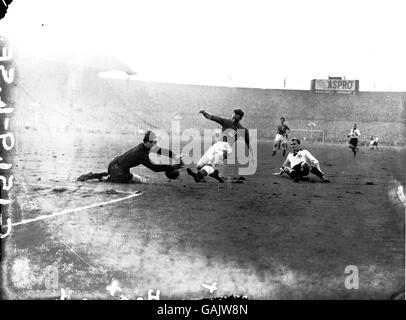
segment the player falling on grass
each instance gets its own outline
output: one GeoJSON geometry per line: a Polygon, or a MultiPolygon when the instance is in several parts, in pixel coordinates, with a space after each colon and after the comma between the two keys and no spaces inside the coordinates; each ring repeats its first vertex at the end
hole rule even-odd
{"type": "Polygon", "coordinates": [[[301,149],[300,144],[300,140],[296,138],[292,138],[291,143],[292,151],[288,155],[285,161],[280,169],[280,175],[283,175],[285,173],[292,179],[294,179],[294,182],[298,182],[310,173],[312,173],[321,179],[321,182],[330,182],[328,178],[324,174],[321,170],[319,162],[308,150],[301,149]]]}
{"type": "Polygon", "coordinates": [[[248,129],[243,126],[240,122],[244,115],[244,112],[240,109],[234,109],[232,114],[231,119],[210,114],[204,110],[200,110],[199,113],[202,113],[204,117],[221,125],[221,129],[220,140],[210,147],[196,165],[197,171],[196,173],[191,169],[187,167],[187,173],[193,177],[196,183],[200,182],[207,175],[221,182],[224,182],[224,178],[219,176],[219,172],[215,167],[223,162],[232,151],[232,146],[239,137],[244,137],[246,146],[248,147],[253,160],[254,154],[250,145],[248,129]]]}
{"type": "Polygon", "coordinates": [[[156,146],[157,142],[157,136],[151,131],[147,131],[144,136],[143,142],[119,156],[113,159],[108,166],[108,172],[96,173],[91,172],[80,176],[77,180],[82,181],[93,179],[103,180],[108,182],[129,183],[144,183],[145,179],[135,174],[130,174],[130,168],[137,167],[135,166],[143,165],[155,172],[171,171],[182,168],[184,164],[181,158],[179,164],[172,165],[162,164],[156,164],[151,161],[149,157],[152,148],[156,149],[156,153],[160,155],[163,154],[168,155],[170,159],[178,158],[173,152],[156,146]]]}
{"type": "Polygon", "coordinates": [[[285,118],[281,116],[280,121],[280,125],[277,126],[277,129],[275,139],[275,143],[273,149],[272,156],[276,155],[276,148],[280,145],[282,145],[283,155],[284,156],[285,156],[287,148],[287,139],[290,129],[285,123],[285,118]]]}
{"type": "Polygon", "coordinates": [[[352,151],[355,157],[358,150],[358,141],[361,134],[358,128],[357,127],[357,123],[354,123],[352,128],[350,132],[347,137],[350,138],[349,143],[349,147],[352,151]]]}

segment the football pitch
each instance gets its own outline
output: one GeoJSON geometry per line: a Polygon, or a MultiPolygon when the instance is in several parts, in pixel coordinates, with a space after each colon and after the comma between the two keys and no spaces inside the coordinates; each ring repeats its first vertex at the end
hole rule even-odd
{"type": "Polygon", "coordinates": [[[236,165],[224,166],[220,169],[229,182],[222,184],[206,176],[207,182],[196,184],[184,169],[179,180],[169,181],[163,173],[155,173],[142,166],[132,171],[148,179],[149,183],[128,185],[93,181],[77,182],[76,178],[83,173],[105,171],[110,159],[140,142],[129,136],[64,136],[64,145],[55,137],[38,138],[23,133],[18,141],[13,157],[15,165],[15,186],[10,194],[14,201],[10,212],[13,225],[11,234],[3,242],[3,285],[6,299],[58,299],[62,290],[72,299],[90,299],[147,298],[150,290],[161,299],[197,299],[235,295],[246,296],[250,299],[387,299],[405,287],[405,207],[398,195],[405,184],[405,148],[382,146],[378,151],[362,147],[355,158],[346,145],[331,144],[303,144],[318,160],[331,183],[323,184],[312,174],[310,181],[296,183],[284,176],[275,175],[284,160],[280,151],[272,158],[272,142],[258,142],[257,171],[238,184],[233,178],[238,177],[236,165]],[[349,289],[345,286],[347,266],[356,266],[359,278],[359,289],[349,289]],[[202,285],[214,283],[217,290],[211,292],[202,285]],[[105,289],[112,286],[114,280],[118,289],[113,292],[105,289]]]}

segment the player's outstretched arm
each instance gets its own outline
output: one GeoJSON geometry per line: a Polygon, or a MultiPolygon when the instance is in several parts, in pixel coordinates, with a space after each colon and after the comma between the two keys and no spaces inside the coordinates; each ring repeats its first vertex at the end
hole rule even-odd
{"type": "Polygon", "coordinates": [[[159,147],[159,149],[155,152],[159,155],[163,155],[168,157],[172,159],[177,158],[176,154],[171,151],[171,150],[159,147]]]}
{"type": "Polygon", "coordinates": [[[178,164],[173,165],[159,164],[154,163],[150,160],[148,156],[147,156],[143,159],[142,164],[151,170],[155,172],[160,172],[167,171],[171,170],[178,169],[182,168],[184,165],[183,161],[180,157],[180,163],[178,164]]]}
{"type": "Polygon", "coordinates": [[[206,119],[211,120],[212,120],[213,115],[207,112],[207,111],[203,109],[198,112],[201,113],[206,119]]]}
{"type": "Polygon", "coordinates": [[[207,112],[203,109],[198,112],[202,114],[205,118],[218,123],[223,126],[224,124],[225,118],[220,117],[215,115],[213,115],[207,112]]]}

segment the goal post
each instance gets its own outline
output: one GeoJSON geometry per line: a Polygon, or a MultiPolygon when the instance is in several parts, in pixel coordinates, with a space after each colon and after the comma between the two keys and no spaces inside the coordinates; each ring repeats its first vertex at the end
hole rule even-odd
{"type": "Polygon", "coordinates": [[[289,133],[289,139],[293,138],[294,137],[299,139],[303,142],[318,143],[325,143],[325,134],[324,130],[320,130],[300,129],[291,129],[289,133]]]}

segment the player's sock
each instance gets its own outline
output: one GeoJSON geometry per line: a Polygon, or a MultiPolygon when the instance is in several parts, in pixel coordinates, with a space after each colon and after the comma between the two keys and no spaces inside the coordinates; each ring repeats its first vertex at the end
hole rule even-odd
{"type": "Polygon", "coordinates": [[[208,176],[210,176],[217,180],[221,183],[224,183],[224,178],[219,176],[219,173],[217,169],[215,170],[213,170],[215,171],[208,176]]]}
{"type": "Polygon", "coordinates": [[[186,169],[186,170],[188,174],[192,176],[197,184],[201,179],[199,179],[199,178],[195,172],[193,172],[193,170],[189,168],[186,169]]]}
{"type": "Polygon", "coordinates": [[[93,174],[95,179],[96,179],[96,178],[100,180],[98,181],[102,181],[104,177],[106,177],[110,175],[106,172],[101,172],[103,173],[97,173],[93,174]]]}
{"type": "Polygon", "coordinates": [[[77,180],[78,181],[84,181],[94,179],[99,179],[101,181],[103,177],[110,175],[106,172],[98,173],[94,173],[90,172],[90,173],[85,174],[78,177],[77,180]]]}
{"type": "Polygon", "coordinates": [[[321,179],[322,179],[322,178],[324,175],[318,168],[314,167],[309,171],[312,173],[321,179]]]}
{"type": "Polygon", "coordinates": [[[99,178],[99,174],[95,174],[91,172],[86,174],[85,174],[78,177],[77,180],[78,181],[83,181],[99,178]]]}
{"type": "Polygon", "coordinates": [[[204,177],[206,175],[204,170],[201,170],[197,171],[197,173],[193,172],[193,170],[189,168],[187,168],[187,173],[193,177],[196,183],[200,182],[204,177]],[[204,171],[204,174],[203,172],[204,171]]]}
{"type": "Polygon", "coordinates": [[[313,167],[310,172],[314,174],[321,179],[322,182],[329,182],[329,179],[326,177],[325,176],[318,168],[314,167],[313,167]]]}
{"type": "Polygon", "coordinates": [[[286,153],[286,149],[283,149],[283,155],[284,157],[286,153]]]}
{"type": "Polygon", "coordinates": [[[92,172],[89,173],[85,174],[84,174],[78,177],[77,180],[78,181],[85,181],[89,179],[89,176],[93,175],[92,174],[92,172]]]}
{"type": "Polygon", "coordinates": [[[272,155],[272,156],[276,155],[276,150],[273,150],[272,155]]]}
{"type": "Polygon", "coordinates": [[[326,183],[330,182],[330,181],[327,177],[323,176],[321,179],[321,182],[326,183]]]}
{"type": "Polygon", "coordinates": [[[199,181],[204,179],[204,178],[207,174],[207,172],[203,169],[201,169],[197,171],[197,175],[200,180],[199,181]]]}

